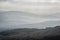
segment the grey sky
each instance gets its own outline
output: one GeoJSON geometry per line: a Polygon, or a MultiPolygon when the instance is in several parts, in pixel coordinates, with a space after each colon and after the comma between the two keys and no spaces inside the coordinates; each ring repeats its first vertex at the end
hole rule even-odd
{"type": "Polygon", "coordinates": [[[5,26],[11,25],[15,26],[14,25],[26,24],[37,23],[48,21],[59,21],[60,19],[60,0],[48,0],[50,1],[46,0],[0,0],[0,16],[1,14],[0,19],[0,23],[2,23],[1,26],[5,26]],[[15,12],[10,12],[13,11],[15,12]],[[22,13],[21,14],[21,12],[22,12],[22,13]],[[1,20],[2,20],[2,21],[1,22],[1,20]],[[4,24],[5,25],[3,25],[3,24],[4,24]]]}
{"type": "Polygon", "coordinates": [[[40,14],[46,15],[47,14],[51,14],[55,12],[60,12],[59,9],[60,11],[60,4],[59,6],[60,2],[60,1],[56,0],[55,1],[53,0],[48,1],[46,0],[8,0],[3,2],[2,0],[0,3],[0,9],[3,10],[5,9],[6,10],[18,11],[22,11],[32,13],[40,15],[38,14],[42,15],[40,14]]]}

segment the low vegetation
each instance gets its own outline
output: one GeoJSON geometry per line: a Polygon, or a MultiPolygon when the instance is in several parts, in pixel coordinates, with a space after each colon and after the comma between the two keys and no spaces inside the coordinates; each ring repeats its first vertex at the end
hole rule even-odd
{"type": "Polygon", "coordinates": [[[55,26],[57,27],[43,29],[35,29],[23,28],[10,30],[0,32],[0,40],[60,40],[60,26],[55,26]]]}

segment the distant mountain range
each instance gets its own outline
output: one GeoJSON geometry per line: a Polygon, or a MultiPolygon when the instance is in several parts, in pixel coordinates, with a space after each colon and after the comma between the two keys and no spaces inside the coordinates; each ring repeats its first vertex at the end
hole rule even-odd
{"type": "Polygon", "coordinates": [[[13,29],[22,28],[35,28],[40,29],[44,29],[48,27],[51,27],[60,26],[60,21],[48,21],[39,23],[32,24],[28,24],[20,25],[11,26],[11,27],[8,26],[5,28],[6,27],[2,28],[0,26],[0,31],[13,29]]]}
{"type": "Polygon", "coordinates": [[[35,29],[31,28],[33,29],[29,28],[26,28],[16,29],[4,31],[0,32],[0,39],[3,40],[3,39],[6,40],[19,40],[17,39],[22,40],[28,40],[26,39],[31,40],[35,40],[33,39],[38,40],[36,39],[43,40],[54,40],[52,39],[59,40],[60,38],[60,26],[55,26],[57,27],[49,27],[45,29],[35,29]]]}
{"type": "Polygon", "coordinates": [[[36,15],[31,13],[27,13],[27,12],[21,12],[21,11],[0,11],[0,31],[2,31],[2,30],[6,30],[6,29],[14,29],[15,28],[16,29],[16,28],[39,28],[39,29],[46,28],[46,27],[54,27],[54,26],[60,26],[60,20],[59,20],[60,19],[60,16],[59,15],[60,15],[60,13],[51,14],[51,15],[36,15]],[[39,22],[40,21],[40,18],[44,18],[44,19],[46,18],[46,19],[51,19],[51,20],[47,20],[47,21],[39,22]],[[56,21],[56,20],[58,20],[56,21]],[[37,19],[37,20],[36,20],[37,19]],[[37,22],[36,22],[37,21],[37,22]]]}
{"type": "Polygon", "coordinates": [[[60,26],[60,21],[47,21],[39,23],[31,24],[19,25],[15,26],[16,28],[20,28],[18,27],[23,28],[34,28],[43,29],[47,27],[49,27],[60,26]]]}

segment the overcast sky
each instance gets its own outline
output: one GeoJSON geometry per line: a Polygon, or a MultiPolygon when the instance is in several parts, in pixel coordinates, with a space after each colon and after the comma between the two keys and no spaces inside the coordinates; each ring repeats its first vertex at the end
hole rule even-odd
{"type": "Polygon", "coordinates": [[[21,24],[25,23],[29,24],[27,23],[38,23],[46,21],[59,21],[60,19],[60,0],[0,0],[0,12],[1,10],[4,11],[8,11],[6,12],[11,11],[19,11],[25,13],[23,14],[18,14],[20,13],[14,14],[15,13],[6,14],[8,13],[2,14],[0,14],[1,15],[0,20],[2,16],[5,17],[1,19],[5,21],[3,22],[5,25],[9,25],[7,24],[11,25],[9,24],[13,25],[20,24],[21,23],[21,24]],[[27,14],[26,15],[26,13],[27,13],[27,14]],[[8,21],[8,24],[7,23],[8,21]],[[19,22],[20,22],[20,23],[19,23],[19,22]]]}
{"type": "Polygon", "coordinates": [[[59,0],[0,0],[0,9],[3,10],[9,10],[18,11],[22,11],[32,13],[40,15],[39,14],[41,15],[42,13],[43,15],[50,14],[57,12],[60,12],[59,9],[60,11],[60,4],[59,6],[60,2],[59,0]]]}

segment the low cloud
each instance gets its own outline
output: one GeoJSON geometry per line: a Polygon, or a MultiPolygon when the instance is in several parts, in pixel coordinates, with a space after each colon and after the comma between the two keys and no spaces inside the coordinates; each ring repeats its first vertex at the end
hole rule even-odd
{"type": "Polygon", "coordinates": [[[14,27],[15,25],[20,25],[20,24],[40,23],[40,22],[45,22],[45,21],[59,21],[60,20],[60,14],[57,13],[60,13],[60,2],[57,1],[48,1],[46,0],[46,1],[43,1],[41,0],[41,3],[40,0],[37,1],[37,0],[30,0],[28,1],[28,0],[0,0],[0,10],[7,12],[7,13],[3,13],[2,14],[0,13],[0,15],[2,15],[2,16],[0,16],[0,19],[2,19],[0,20],[1,21],[0,26],[3,26],[4,27],[4,26],[9,26],[10,25],[10,26],[13,25],[14,27]],[[15,13],[13,13],[11,14],[11,12],[8,11],[14,11],[15,13]],[[18,13],[18,12],[23,12],[23,13],[18,13]],[[17,13],[15,14],[15,13],[17,13]],[[22,14],[24,14],[22,15],[22,14]],[[39,2],[38,1],[39,1],[39,2]],[[27,13],[27,14],[26,13],[27,13]],[[57,15],[58,14],[58,15],[57,15]],[[1,20],[2,20],[2,21],[1,20]],[[4,24],[4,25],[3,25],[4,24]]]}

